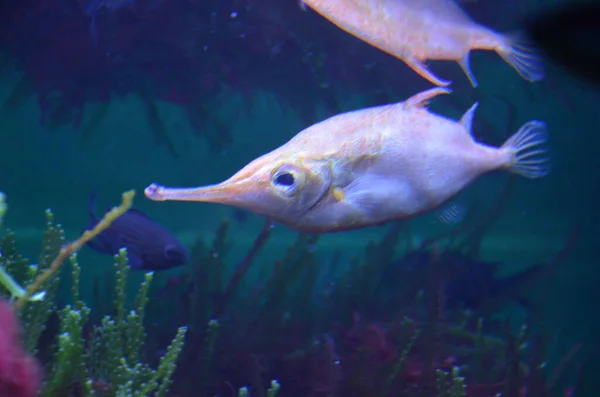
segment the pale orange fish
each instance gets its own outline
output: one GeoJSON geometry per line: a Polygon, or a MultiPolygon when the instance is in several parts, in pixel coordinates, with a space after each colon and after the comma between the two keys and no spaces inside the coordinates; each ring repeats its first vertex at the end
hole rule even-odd
{"type": "Polygon", "coordinates": [[[543,65],[539,51],[515,35],[503,35],[475,22],[452,0],[303,0],[304,3],[343,30],[380,49],[404,61],[416,72],[429,81],[439,86],[449,85],[451,81],[441,79],[429,70],[425,63],[428,60],[453,60],[458,62],[473,86],[477,86],[477,82],[470,68],[469,61],[470,50],[494,50],[525,79],[531,81],[541,80],[544,75],[543,65]]]}
{"type": "Polygon", "coordinates": [[[546,132],[544,123],[537,121],[528,122],[499,149],[476,142],[470,134],[472,120],[477,104],[473,105],[458,122],[430,112],[425,105],[432,97],[449,92],[446,88],[436,87],[413,96],[404,102],[354,111],[331,117],[302,131],[284,145],[252,161],[229,179],[219,184],[193,188],[170,188],[152,184],[144,190],[147,197],[155,201],[173,200],[221,203],[249,210],[300,231],[315,233],[324,233],[354,229],[411,217],[436,209],[483,173],[498,169],[505,169],[529,178],[541,177],[548,172],[545,148],[546,132]]]}

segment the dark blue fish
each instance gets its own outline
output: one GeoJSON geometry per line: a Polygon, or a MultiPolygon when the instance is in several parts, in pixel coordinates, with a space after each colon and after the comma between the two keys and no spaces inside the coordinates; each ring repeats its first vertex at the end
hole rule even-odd
{"type": "Polygon", "coordinates": [[[475,310],[499,308],[509,302],[516,302],[527,309],[531,306],[530,296],[534,285],[543,275],[547,274],[548,267],[543,265],[534,265],[508,276],[498,276],[501,269],[501,263],[493,262],[487,262],[473,259],[456,252],[448,252],[440,258],[444,260],[441,266],[446,268],[443,276],[445,286],[444,290],[449,307],[460,307],[471,310],[475,310]]]}
{"type": "MultiPolygon", "coordinates": [[[[88,243],[91,248],[98,252],[111,255],[117,254],[121,248],[126,248],[130,265],[133,270],[164,270],[185,264],[188,260],[188,252],[181,242],[168,230],[140,211],[131,209],[113,222],[111,226],[88,243]]],[[[86,229],[91,229],[101,220],[95,215],[94,208],[95,196],[91,195],[89,205],[90,223],[86,229]]]]}

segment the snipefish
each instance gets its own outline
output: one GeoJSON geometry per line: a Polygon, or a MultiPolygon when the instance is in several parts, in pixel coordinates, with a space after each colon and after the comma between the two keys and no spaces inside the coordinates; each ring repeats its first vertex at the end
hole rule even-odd
{"type": "Polygon", "coordinates": [[[473,21],[454,0],[303,0],[305,4],[346,32],[402,60],[418,74],[432,83],[441,86],[449,85],[452,81],[445,80],[435,75],[424,63],[428,60],[453,60],[458,62],[473,86],[477,86],[477,82],[470,68],[469,57],[470,50],[494,50],[524,78],[530,81],[542,80],[544,73],[540,52],[517,35],[503,35],[473,21]]]}
{"type": "Polygon", "coordinates": [[[337,115],[304,129],[284,145],[252,161],[229,179],[219,184],[193,188],[170,188],[152,184],[145,189],[145,196],[156,201],[173,200],[221,203],[249,210],[300,231],[312,233],[323,233],[350,230],[416,216],[437,208],[483,173],[498,169],[505,169],[529,178],[541,177],[550,171],[545,149],[546,135],[545,124],[539,121],[528,122],[499,148],[476,142],[470,133],[476,102],[458,122],[430,112],[426,106],[429,100],[451,90],[437,87],[412,96],[404,102],[359,110],[337,115]]]}

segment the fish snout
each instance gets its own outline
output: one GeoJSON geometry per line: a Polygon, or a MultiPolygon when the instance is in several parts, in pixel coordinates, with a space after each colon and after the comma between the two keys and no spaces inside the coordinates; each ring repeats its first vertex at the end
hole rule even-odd
{"type": "Polygon", "coordinates": [[[156,201],[165,201],[166,199],[164,196],[164,187],[155,183],[151,183],[144,191],[145,196],[150,199],[156,201]]]}

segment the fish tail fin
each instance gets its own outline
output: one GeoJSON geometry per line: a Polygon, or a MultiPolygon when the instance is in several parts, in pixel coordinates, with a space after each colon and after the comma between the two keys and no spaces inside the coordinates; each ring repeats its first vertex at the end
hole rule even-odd
{"type": "Polygon", "coordinates": [[[525,79],[531,82],[542,80],[545,74],[542,51],[540,50],[526,38],[524,38],[522,33],[512,33],[504,36],[504,43],[497,50],[498,54],[525,79]]]}
{"type": "Polygon", "coordinates": [[[501,146],[500,150],[509,155],[504,166],[510,171],[530,179],[542,177],[548,174],[550,170],[549,157],[548,151],[546,146],[547,138],[547,134],[546,123],[539,121],[530,121],[525,124],[501,146]]]}

